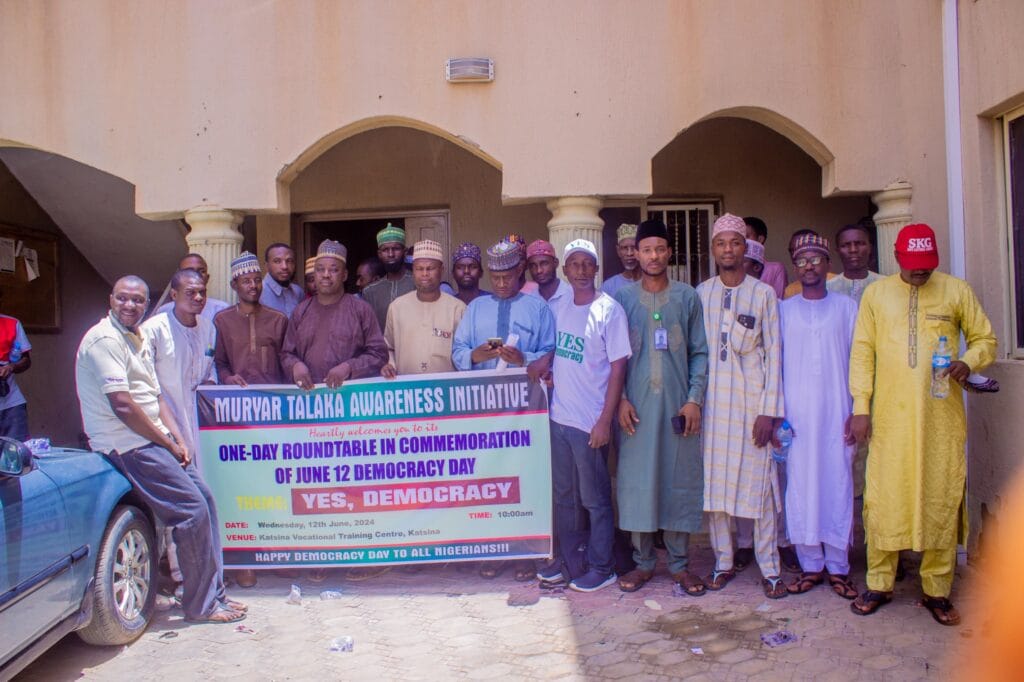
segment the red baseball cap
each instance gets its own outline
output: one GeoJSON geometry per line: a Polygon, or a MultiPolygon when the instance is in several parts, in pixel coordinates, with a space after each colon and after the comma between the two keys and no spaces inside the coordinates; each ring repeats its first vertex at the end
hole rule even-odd
{"type": "Polygon", "coordinates": [[[933,270],[938,267],[939,261],[935,233],[928,225],[922,223],[907,225],[899,231],[895,244],[895,251],[896,259],[901,268],[909,270],[933,270]]]}

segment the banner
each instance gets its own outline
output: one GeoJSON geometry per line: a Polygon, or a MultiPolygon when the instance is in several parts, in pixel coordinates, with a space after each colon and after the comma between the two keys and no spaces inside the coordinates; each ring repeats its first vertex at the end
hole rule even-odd
{"type": "Polygon", "coordinates": [[[232,568],[344,566],[545,557],[551,553],[551,475],[547,393],[542,385],[527,382],[525,370],[469,372],[348,381],[339,390],[322,387],[309,391],[283,386],[201,386],[196,394],[202,474],[217,500],[226,567],[232,568]]]}

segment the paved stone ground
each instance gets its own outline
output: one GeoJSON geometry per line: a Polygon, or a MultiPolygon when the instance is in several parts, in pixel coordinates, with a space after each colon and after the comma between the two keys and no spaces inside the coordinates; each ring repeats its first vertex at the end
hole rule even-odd
{"type": "MultiPolygon", "coordinates": [[[[320,586],[299,580],[305,598],[300,606],[285,603],[291,581],[272,575],[261,577],[258,587],[232,593],[252,606],[245,633],[230,625],[188,626],[178,610],[160,613],[145,635],[130,646],[106,649],[89,647],[70,635],[22,674],[20,680],[125,679],[155,680],[218,679],[302,680],[573,679],[836,680],[904,680],[949,678],[949,653],[982,630],[970,599],[953,594],[965,622],[958,629],[939,626],[917,602],[920,588],[914,572],[897,587],[894,602],[869,618],[852,615],[847,602],[825,588],[775,601],[764,599],[756,566],[747,569],[723,591],[698,598],[674,596],[663,564],[654,580],[636,594],[623,594],[615,586],[593,594],[542,592],[535,583],[515,584],[509,571],[495,580],[484,580],[462,566],[428,566],[415,573],[398,569],[366,582],[346,582],[339,571],[320,586]],[[761,644],[760,634],[789,629],[799,640],[774,649],[761,644]],[[330,652],[331,639],[347,635],[355,639],[353,652],[330,652]],[[320,601],[320,589],[341,589],[342,599],[320,601]]],[[[694,568],[704,575],[711,567],[706,536],[695,536],[694,568]]],[[[863,577],[863,555],[856,557],[854,576],[863,577]]],[[[962,588],[971,568],[958,569],[958,586],[962,588]]]]}

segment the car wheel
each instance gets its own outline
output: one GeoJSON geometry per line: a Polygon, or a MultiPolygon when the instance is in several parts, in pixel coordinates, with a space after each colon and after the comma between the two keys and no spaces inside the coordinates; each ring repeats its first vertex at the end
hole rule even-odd
{"type": "Polygon", "coordinates": [[[93,616],[90,624],[77,633],[87,643],[97,645],[121,645],[137,639],[146,629],[154,611],[156,593],[153,581],[155,573],[155,549],[154,534],[148,519],[137,507],[121,506],[115,509],[105,531],[97,560],[93,590],[93,616]]]}

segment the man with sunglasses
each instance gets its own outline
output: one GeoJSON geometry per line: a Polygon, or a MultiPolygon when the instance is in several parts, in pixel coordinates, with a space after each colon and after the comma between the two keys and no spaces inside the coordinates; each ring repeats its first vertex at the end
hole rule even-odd
{"type": "Polygon", "coordinates": [[[831,262],[828,240],[808,233],[796,239],[793,246],[793,264],[802,288],[801,293],[780,303],[783,350],[783,373],[786,418],[795,433],[786,461],[785,513],[789,539],[795,547],[803,573],[787,587],[791,594],[805,593],[826,581],[842,598],[853,599],[858,595],[850,579],[848,553],[853,527],[853,494],[852,463],[854,448],[849,426],[852,405],[848,385],[849,357],[858,306],[850,297],[826,290],[826,276],[831,262]]]}

